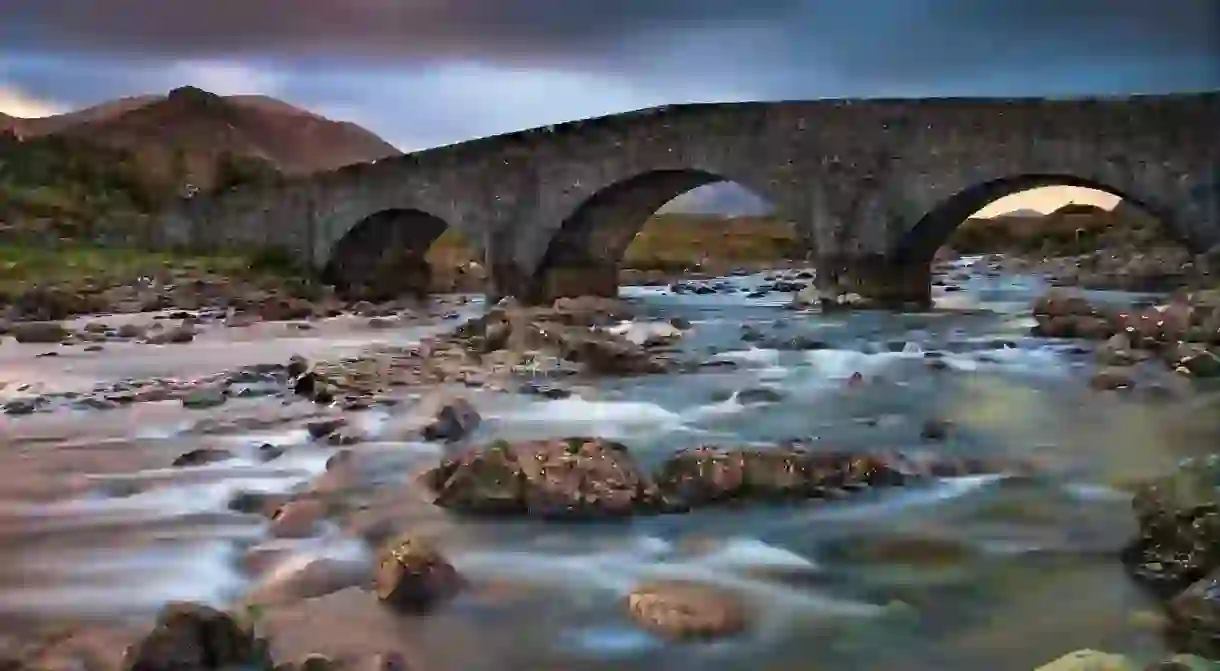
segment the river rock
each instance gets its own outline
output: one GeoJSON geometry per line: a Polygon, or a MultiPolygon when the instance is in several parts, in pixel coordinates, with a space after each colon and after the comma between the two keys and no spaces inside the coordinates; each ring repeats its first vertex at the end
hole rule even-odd
{"type": "Polygon", "coordinates": [[[810,285],[800,290],[793,296],[792,303],[792,307],[799,308],[804,308],[813,307],[821,305],[823,298],[823,293],[815,286],[810,285]]]}
{"type": "Polygon", "coordinates": [[[43,321],[39,322],[18,322],[11,325],[8,333],[19,343],[29,343],[44,344],[61,342],[71,335],[71,332],[60,323],[51,321],[43,321]]]}
{"type": "Polygon", "coordinates": [[[634,309],[627,303],[616,298],[592,296],[582,296],[578,297],[562,297],[555,300],[550,308],[560,322],[575,325],[594,326],[614,323],[632,319],[634,315],[634,309]]]}
{"type": "Polygon", "coordinates": [[[430,543],[418,537],[404,536],[387,542],[379,554],[374,580],[376,594],[382,602],[399,611],[418,613],[429,611],[458,594],[465,585],[465,580],[440,552],[430,543]]]}
{"type": "Polygon", "coordinates": [[[1037,667],[1036,671],[1139,671],[1140,667],[1135,663],[1124,656],[1086,649],[1072,652],[1044,665],[1037,667]]]}
{"type": "Polygon", "coordinates": [[[312,438],[317,439],[325,437],[337,431],[341,428],[347,425],[347,418],[340,416],[336,416],[309,421],[306,425],[306,429],[312,438]]]}
{"type": "Polygon", "coordinates": [[[27,398],[20,398],[9,400],[3,406],[4,413],[10,415],[27,415],[32,414],[38,410],[41,401],[39,397],[29,397],[27,398]]]}
{"type": "Polygon", "coordinates": [[[649,354],[645,348],[619,336],[603,332],[574,330],[564,333],[560,343],[560,356],[564,359],[581,365],[588,372],[598,375],[626,375],[664,373],[668,368],[665,363],[649,354]]]}
{"type": "Polygon", "coordinates": [[[1104,366],[1126,366],[1135,364],[1149,357],[1147,353],[1133,348],[1130,336],[1125,333],[1118,333],[1113,335],[1100,346],[1097,351],[1097,361],[1104,366]]]}
{"type": "Polygon", "coordinates": [[[1191,377],[1208,378],[1220,375],[1220,357],[1202,345],[1184,342],[1178,342],[1166,345],[1162,352],[1162,358],[1171,369],[1184,369],[1191,377]]]}
{"type": "Polygon", "coordinates": [[[128,649],[123,657],[123,671],[188,671],[233,668],[271,669],[273,664],[266,641],[255,637],[252,630],[240,623],[233,615],[197,603],[171,603],[162,609],[152,630],[128,649]]]}
{"type": "Polygon", "coordinates": [[[455,511],[477,514],[494,514],[565,518],[609,517],[658,510],[664,504],[660,493],[631,457],[625,445],[596,438],[570,438],[511,443],[500,441],[447,460],[422,476],[421,480],[435,495],[435,504],[455,511]]]}
{"type": "Polygon", "coordinates": [[[147,343],[156,345],[171,344],[183,344],[193,342],[195,335],[195,327],[187,322],[182,324],[176,325],[160,331],[150,331],[146,333],[145,338],[147,343]]]}
{"type": "Polygon", "coordinates": [[[834,497],[844,490],[873,486],[903,485],[907,477],[878,457],[805,451],[799,449],[749,450],[706,447],[682,450],[666,460],[656,472],[656,484],[666,497],[683,505],[698,506],[731,501],[766,501],[834,497]]]}
{"type": "Polygon", "coordinates": [[[1170,624],[1167,634],[1176,649],[1200,655],[1212,659],[1220,659],[1220,570],[1214,570],[1206,576],[1196,582],[1168,602],[1168,609],[1170,624]]]}
{"type": "Polygon", "coordinates": [[[1135,382],[1130,372],[1124,368],[1114,367],[1110,367],[1097,372],[1089,379],[1089,386],[1095,390],[1104,391],[1109,391],[1123,389],[1130,389],[1135,386],[1135,382]]]}
{"type": "Polygon", "coordinates": [[[784,396],[783,392],[777,389],[769,387],[752,387],[739,390],[735,393],[735,398],[737,402],[744,405],[753,404],[775,403],[783,400],[784,396]]]}
{"type": "Polygon", "coordinates": [[[530,360],[532,373],[561,372],[568,365],[574,364],[585,372],[597,375],[626,375],[663,372],[669,369],[666,361],[650,353],[648,349],[603,326],[617,323],[612,317],[620,318],[628,315],[617,309],[618,301],[604,303],[605,299],[558,299],[553,308],[519,308],[511,304],[495,306],[483,316],[467,321],[439,343],[435,353],[444,352],[446,342],[459,343],[467,351],[482,356],[494,353],[515,355],[530,360]]]}
{"type": "Polygon", "coordinates": [[[430,423],[423,428],[423,437],[429,441],[436,441],[455,442],[463,439],[470,435],[481,424],[481,416],[467,399],[461,397],[457,397],[437,402],[440,406],[430,423]]]}
{"type": "Polygon", "coordinates": [[[1146,483],[1137,488],[1133,496],[1133,508],[1139,528],[1139,535],[1123,550],[1122,559],[1134,578],[1165,598],[1174,596],[1220,567],[1220,501],[1215,490],[1220,481],[1220,461],[1197,459],[1185,462],[1173,473],[1146,483]]]}
{"type": "Polygon", "coordinates": [[[228,391],[224,385],[209,385],[197,387],[186,392],[180,397],[181,404],[186,408],[195,409],[203,409],[215,407],[224,404],[228,399],[228,391]]]}
{"type": "Polygon", "coordinates": [[[235,456],[231,451],[220,448],[205,447],[191,450],[180,455],[174,459],[171,465],[176,467],[193,466],[197,466],[230,459],[235,456]]]}
{"type": "Polygon", "coordinates": [[[125,323],[118,326],[116,330],[116,336],[123,339],[131,339],[143,337],[147,330],[147,326],[134,323],[125,323]]]}
{"type": "Polygon", "coordinates": [[[670,640],[710,639],[728,636],[741,632],[746,628],[747,616],[745,606],[732,595],[709,586],[685,581],[662,581],[637,586],[626,598],[627,612],[640,626],[652,633],[670,640]]]}

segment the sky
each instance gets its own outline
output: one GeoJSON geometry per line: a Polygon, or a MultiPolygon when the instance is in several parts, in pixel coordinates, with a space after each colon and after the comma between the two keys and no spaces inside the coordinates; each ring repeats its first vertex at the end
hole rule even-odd
{"type": "Polygon", "coordinates": [[[694,102],[884,96],[1118,94],[1220,89],[1220,0],[481,0],[0,0],[0,112],[20,116],[53,114],[122,96],[164,92],[187,83],[221,94],[260,93],[368,127],[405,152],[545,124],[663,104],[694,102]]]}

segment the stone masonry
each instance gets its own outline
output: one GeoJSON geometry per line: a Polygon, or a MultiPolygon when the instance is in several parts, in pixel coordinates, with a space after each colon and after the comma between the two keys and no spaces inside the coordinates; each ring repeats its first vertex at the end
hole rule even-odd
{"type": "Polygon", "coordinates": [[[929,295],[928,268],[933,253],[968,215],[999,197],[1043,185],[1079,185],[1111,191],[1161,217],[1190,247],[1203,252],[1220,243],[1220,92],[1094,99],[887,99],[681,105],[655,108],[516,132],[351,166],[264,189],[240,189],[210,198],[188,199],[163,216],[159,242],[166,246],[206,249],[275,247],[296,254],[342,281],[343,268],[372,268],[360,258],[400,248],[406,258],[416,259],[445,227],[454,227],[481,252],[489,271],[489,297],[512,295],[531,301],[546,301],[560,295],[614,293],[618,261],[643,222],[662,205],[682,192],[717,181],[735,181],[771,202],[779,215],[794,223],[817,260],[820,279],[879,298],[922,301],[929,295]]]}

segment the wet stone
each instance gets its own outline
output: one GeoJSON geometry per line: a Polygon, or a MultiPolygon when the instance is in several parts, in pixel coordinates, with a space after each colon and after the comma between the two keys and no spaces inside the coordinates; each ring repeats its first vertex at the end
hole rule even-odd
{"type": "Polygon", "coordinates": [[[383,603],[400,612],[415,613],[428,612],[457,595],[465,587],[465,581],[457,571],[432,544],[418,537],[404,536],[387,542],[379,554],[374,579],[376,595],[383,603]]]}
{"type": "Polygon", "coordinates": [[[626,599],[626,608],[631,618],[644,629],[663,638],[674,640],[708,640],[740,633],[747,627],[747,615],[744,605],[732,595],[708,586],[682,581],[667,581],[641,585],[632,590],[626,599]]]}
{"type": "Polygon", "coordinates": [[[509,443],[501,441],[448,460],[423,475],[422,480],[435,494],[435,503],[442,507],[469,514],[510,515],[567,518],[613,517],[660,510],[663,502],[660,494],[621,444],[594,438],[570,438],[566,439],[509,443]]]}
{"type": "Polygon", "coordinates": [[[234,458],[235,456],[231,451],[219,448],[198,448],[184,453],[174,459],[171,465],[176,467],[193,466],[197,466],[216,462],[234,458]]]}
{"type": "Polygon", "coordinates": [[[231,614],[196,603],[171,603],[162,609],[157,618],[154,628],[126,651],[122,666],[125,671],[178,671],[235,668],[270,669],[272,662],[266,641],[258,638],[231,614]]]}

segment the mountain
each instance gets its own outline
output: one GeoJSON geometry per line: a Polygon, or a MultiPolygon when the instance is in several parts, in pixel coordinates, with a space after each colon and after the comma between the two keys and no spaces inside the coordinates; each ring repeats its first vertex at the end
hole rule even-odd
{"type": "Polygon", "coordinates": [[[681,194],[662,207],[658,213],[710,214],[737,217],[762,216],[769,214],[773,208],[769,203],[741,185],[731,182],[721,182],[703,186],[681,194]]]}
{"type": "Polygon", "coordinates": [[[998,217],[1029,218],[1039,218],[1047,215],[1045,213],[1036,209],[1024,208],[1001,213],[994,216],[998,217]]]}
{"type": "Polygon", "coordinates": [[[156,174],[181,176],[182,180],[207,188],[219,181],[222,163],[237,159],[289,175],[323,171],[398,154],[398,149],[369,131],[349,122],[336,122],[271,97],[254,95],[220,96],[192,87],[181,87],[166,94],[123,98],[69,113],[36,119],[0,118],[0,130],[13,130],[18,137],[27,139],[51,135],[73,138],[131,152],[144,169],[156,174]]]}
{"type": "Polygon", "coordinates": [[[6,117],[0,114],[0,130],[14,130],[19,137],[35,137],[55,133],[77,124],[104,120],[116,117],[130,111],[155,102],[164,97],[149,95],[117,99],[72,112],[45,117],[28,118],[6,117]]]}

